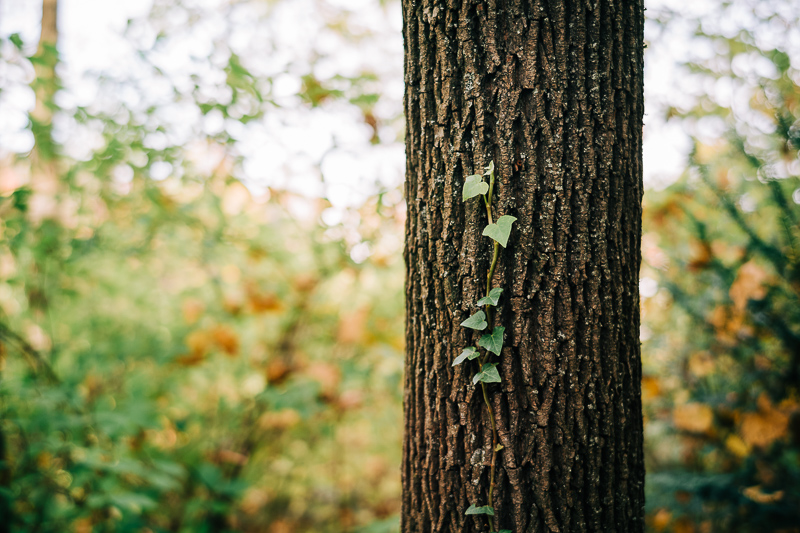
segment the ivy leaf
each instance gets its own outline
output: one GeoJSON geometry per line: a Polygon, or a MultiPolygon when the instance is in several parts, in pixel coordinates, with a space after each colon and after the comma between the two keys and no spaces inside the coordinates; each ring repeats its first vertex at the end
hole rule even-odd
{"type": "Polygon", "coordinates": [[[504,529],[502,530],[500,530],[496,533],[513,533],[512,530],[504,529]]]}
{"type": "Polygon", "coordinates": [[[483,181],[483,176],[478,174],[467,176],[463,187],[462,200],[465,201],[476,196],[488,193],[489,185],[483,181]]]}
{"type": "Polygon", "coordinates": [[[23,46],[23,42],[19,34],[20,33],[14,33],[8,37],[9,41],[19,50],[21,50],[23,46]]]}
{"type": "Polygon", "coordinates": [[[481,310],[471,316],[460,324],[461,326],[477,330],[484,330],[489,325],[486,321],[486,316],[482,310],[481,310]]]}
{"type": "Polygon", "coordinates": [[[453,362],[452,366],[455,366],[461,363],[467,359],[472,360],[476,358],[480,355],[476,348],[472,347],[469,347],[464,349],[460,355],[453,362]]]}
{"type": "Polygon", "coordinates": [[[489,295],[478,300],[477,305],[479,306],[488,305],[497,306],[499,301],[500,296],[504,290],[501,288],[494,288],[490,290],[489,295]]]}
{"type": "Polygon", "coordinates": [[[478,382],[491,383],[497,383],[501,382],[501,378],[496,368],[497,363],[488,363],[483,365],[480,372],[476,374],[473,378],[473,383],[475,386],[478,382]]]}
{"type": "Polygon", "coordinates": [[[491,334],[486,334],[482,336],[478,342],[478,345],[499,356],[503,346],[504,327],[495,327],[491,334]]]}
{"type": "Polygon", "coordinates": [[[484,506],[478,507],[473,504],[467,510],[465,514],[468,515],[478,515],[483,514],[491,516],[494,516],[494,511],[492,506],[484,506]]]}
{"type": "Polygon", "coordinates": [[[515,216],[503,215],[498,219],[496,223],[487,225],[482,234],[491,238],[496,241],[505,248],[510,234],[512,224],[517,220],[515,216]]]}
{"type": "Polygon", "coordinates": [[[487,176],[492,174],[493,173],[495,169],[493,161],[494,160],[490,161],[489,165],[485,167],[485,171],[483,175],[487,176]]]}

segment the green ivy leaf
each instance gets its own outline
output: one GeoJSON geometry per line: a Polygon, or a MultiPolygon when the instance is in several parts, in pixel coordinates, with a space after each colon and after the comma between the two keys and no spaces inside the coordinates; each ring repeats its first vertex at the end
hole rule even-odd
{"type": "Polygon", "coordinates": [[[483,175],[487,176],[491,175],[494,171],[495,169],[493,161],[494,160],[490,161],[489,165],[485,167],[485,171],[483,175]]]}
{"type": "Polygon", "coordinates": [[[461,326],[477,330],[484,330],[489,325],[486,321],[486,317],[485,313],[481,310],[471,316],[460,324],[461,326]]]}
{"type": "Polygon", "coordinates": [[[495,327],[491,334],[486,334],[482,336],[478,342],[478,345],[499,356],[503,346],[504,327],[495,327]]]}
{"type": "Polygon", "coordinates": [[[512,224],[517,220],[515,216],[503,215],[498,219],[496,223],[487,225],[482,234],[491,238],[496,241],[505,248],[510,234],[512,224]]]}
{"type": "Polygon", "coordinates": [[[502,530],[500,530],[496,533],[513,533],[512,530],[504,529],[502,530]]]}
{"type": "Polygon", "coordinates": [[[489,295],[480,299],[477,303],[478,306],[488,305],[497,306],[499,301],[500,296],[504,290],[501,288],[494,288],[490,290],[489,295]]]}
{"type": "Polygon", "coordinates": [[[483,181],[483,175],[476,174],[467,177],[463,186],[462,199],[465,201],[476,196],[488,193],[489,185],[483,181]]]}
{"type": "Polygon", "coordinates": [[[13,34],[11,34],[8,38],[11,43],[20,51],[23,47],[23,42],[18,32],[13,34]]]}
{"type": "Polygon", "coordinates": [[[478,507],[473,504],[467,510],[465,514],[468,515],[479,515],[483,514],[491,516],[494,516],[494,511],[492,506],[484,506],[478,507]]]}
{"type": "Polygon", "coordinates": [[[452,366],[455,366],[461,363],[467,359],[472,360],[476,358],[480,355],[476,348],[472,347],[469,347],[464,349],[460,355],[453,362],[452,366]]]}
{"type": "Polygon", "coordinates": [[[476,374],[473,378],[473,383],[475,386],[478,382],[491,383],[497,383],[501,382],[501,378],[496,368],[497,363],[488,363],[483,365],[480,372],[476,374]]]}

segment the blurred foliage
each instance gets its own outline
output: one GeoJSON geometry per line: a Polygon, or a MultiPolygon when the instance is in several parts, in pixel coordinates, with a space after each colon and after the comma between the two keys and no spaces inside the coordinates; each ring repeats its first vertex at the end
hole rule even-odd
{"type": "MultiPolygon", "coordinates": [[[[33,532],[148,531],[390,532],[397,529],[402,389],[402,199],[399,191],[385,191],[355,210],[334,209],[328,201],[270,189],[249,189],[233,176],[243,161],[227,128],[216,134],[179,138],[164,121],[164,108],[177,103],[243,123],[260,119],[276,107],[269,97],[270,80],[253,73],[232,51],[221,64],[221,84],[207,91],[172,80],[171,98],[131,105],[122,102],[65,109],[45,101],[55,112],[52,124],[29,119],[36,146],[29,154],[3,159],[0,176],[0,530],[33,532]],[[70,158],[53,132],[66,123],[96,132],[88,155],[70,158]]],[[[368,86],[373,76],[348,79],[348,90],[321,93],[308,76],[299,96],[309,107],[337,97],[366,113],[376,101],[368,86]]],[[[0,44],[6,65],[24,70],[33,62],[59,63],[56,48],[31,54],[16,34],[0,44]]],[[[109,78],[103,82],[124,96],[127,82],[109,78]]]]}
{"type": "Polygon", "coordinates": [[[666,109],[666,113],[693,134],[694,145],[684,177],[664,191],[649,191],[645,200],[642,283],[644,377],[642,387],[646,413],[648,526],[654,531],[697,532],[800,532],[800,179],[800,51],[791,44],[797,40],[798,8],[790,3],[753,3],[741,1],[719,5],[715,20],[696,21],[695,41],[702,56],[686,65],[685,75],[698,90],[693,103],[666,109]],[[729,23],[738,18],[752,24],[747,30],[729,23]]]}
{"type": "MultiPolygon", "coordinates": [[[[151,20],[129,24],[129,38],[138,43],[142,64],[119,76],[98,76],[98,97],[90,105],[46,105],[55,115],[30,116],[25,130],[36,142],[32,152],[0,161],[0,517],[0,531],[227,531],[388,533],[397,530],[402,390],[402,200],[397,190],[386,190],[355,210],[334,209],[326,200],[255,186],[242,177],[248,128],[287,110],[274,88],[290,74],[298,90],[289,104],[312,113],[346,107],[363,121],[366,144],[380,144],[393,120],[380,92],[382,80],[372,71],[342,74],[316,68],[329,57],[315,49],[272,72],[262,69],[269,46],[234,26],[257,11],[268,26],[282,2],[261,2],[255,11],[236,12],[244,2],[231,2],[224,30],[175,75],[163,61],[173,45],[205,24],[202,12],[182,4],[157,1],[151,20]],[[236,40],[256,50],[249,57],[228,44],[236,40]]],[[[686,88],[663,113],[695,136],[685,176],[665,190],[646,192],[642,293],[648,529],[659,532],[796,532],[800,523],[800,165],[800,55],[795,34],[800,25],[794,3],[738,0],[715,5],[715,16],[694,21],[667,10],[649,12],[652,24],[694,23],[694,57],[681,76],[686,88]]],[[[30,76],[33,64],[58,65],[57,49],[48,47],[38,56],[34,46],[14,34],[0,44],[5,79],[30,76]]],[[[357,49],[365,35],[322,1],[331,31],[357,49]]],[[[46,96],[66,92],[58,77],[25,81],[46,96]]]]}

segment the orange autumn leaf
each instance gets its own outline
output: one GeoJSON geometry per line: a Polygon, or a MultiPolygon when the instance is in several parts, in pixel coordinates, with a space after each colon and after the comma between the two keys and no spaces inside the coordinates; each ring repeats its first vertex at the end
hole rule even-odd
{"type": "Polygon", "coordinates": [[[204,354],[189,353],[180,356],[175,359],[177,363],[183,366],[196,366],[203,362],[204,358],[205,358],[204,354]]]}
{"type": "Polygon", "coordinates": [[[745,309],[749,300],[758,300],[763,299],[766,295],[766,289],[764,285],[769,278],[769,274],[753,260],[751,260],[740,267],[736,279],[731,286],[729,290],[729,294],[736,308],[741,311],[745,309]]]}
{"type": "Polygon", "coordinates": [[[742,494],[749,499],[760,504],[773,504],[781,500],[784,495],[784,491],[780,490],[772,493],[765,493],[759,485],[748,487],[742,490],[742,494]]]}
{"type": "Polygon", "coordinates": [[[203,302],[196,298],[187,298],[182,305],[182,313],[185,322],[190,325],[196,323],[202,316],[205,310],[205,306],[203,302]]]}
{"type": "Polygon", "coordinates": [[[266,412],[259,417],[257,422],[260,428],[266,430],[282,430],[290,428],[300,422],[301,418],[299,413],[293,409],[282,409],[284,410],[266,412]]]}
{"type": "Polygon", "coordinates": [[[687,432],[698,433],[704,433],[711,429],[713,422],[713,411],[708,405],[695,402],[676,406],[673,412],[673,423],[677,428],[687,432]]]}
{"type": "Polygon", "coordinates": [[[267,364],[265,371],[265,376],[268,383],[273,384],[278,384],[286,380],[293,371],[295,369],[284,360],[280,358],[276,358],[269,361],[267,364]]]}
{"type": "Polygon", "coordinates": [[[646,375],[642,377],[642,400],[647,401],[651,400],[661,395],[662,390],[658,378],[646,375]]]}
{"type": "Polygon", "coordinates": [[[262,292],[258,287],[252,284],[248,284],[246,288],[247,298],[247,302],[248,312],[257,313],[280,310],[282,306],[280,301],[275,294],[262,292]]]}
{"type": "Polygon", "coordinates": [[[357,343],[362,341],[366,329],[366,325],[369,311],[366,306],[356,311],[348,314],[341,317],[338,330],[338,341],[341,343],[357,343]]]}
{"type": "Polygon", "coordinates": [[[696,529],[694,523],[688,517],[684,516],[677,519],[673,527],[674,533],[694,533],[696,529]]]}
{"type": "Polygon", "coordinates": [[[762,394],[758,399],[758,411],[743,414],[739,432],[744,442],[750,446],[764,448],[787,435],[789,423],[789,416],[773,406],[766,394],[762,394]]]}
{"type": "Polygon", "coordinates": [[[320,384],[321,390],[324,395],[331,395],[335,394],[341,379],[341,373],[338,367],[330,363],[324,362],[314,362],[306,368],[305,373],[312,379],[316,381],[320,384]]]}
{"type": "Polygon", "coordinates": [[[668,525],[672,519],[672,515],[666,508],[661,508],[653,515],[652,520],[652,525],[655,530],[659,532],[664,530],[668,525]]]}
{"type": "Polygon", "coordinates": [[[214,342],[222,351],[228,355],[233,356],[237,354],[239,350],[239,339],[235,332],[230,327],[224,326],[218,326],[211,331],[214,342]]]}
{"type": "Polygon", "coordinates": [[[703,377],[712,373],[715,368],[715,363],[712,355],[708,352],[697,352],[691,355],[688,362],[688,368],[691,373],[698,377],[703,377]]]}
{"type": "Polygon", "coordinates": [[[711,262],[713,258],[711,247],[708,242],[695,239],[689,242],[690,254],[688,268],[692,271],[696,271],[707,267],[711,262]]]}

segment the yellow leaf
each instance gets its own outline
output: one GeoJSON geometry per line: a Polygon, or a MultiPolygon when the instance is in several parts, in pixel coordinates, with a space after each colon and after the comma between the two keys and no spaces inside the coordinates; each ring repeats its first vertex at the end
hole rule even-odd
{"type": "Polygon", "coordinates": [[[711,429],[713,422],[713,411],[708,405],[694,402],[676,406],[673,412],[673,424],[679,429],[690,432],[697,433],[704,433],[711,429]]]}
{"type": "Polygon", "coordinates": [[[191,353],[203,356],[207,353],[213,341],[212,337],[207,331],[201,330],[195,330],[186,336],[185,343],[191,352],[191,353]]]}
{"type": "Polygon", "coordinates": [[[707,352],[696,352],[690,356],[688,363],[689,371],[697,377],[703,377],[712,373],[715,368],[714,360],[711,354],[707,352]]]}
{"type": "Polygon", "coordinates": [[[772,504],[782,499],[784,495],[784,491],[780,490],[769,494],[763,492],[760,485],[744,488],[742,492],[744,496],[751,500],[761,504],[772,504]]]}
{"type": "Polygon", "coordinates": [[[290,428],[300,422],[301,418],[298,412],[292,409],[282,409],[284,410],[267,412],[260,416],[258,420],[259,427],[266,430],[281,430],[290,428]]]}
{"type": "Polygon", "coordinates": [[[736,435],[731,435],[726,438],[725,444],[726,448],[735,455],[741,458],[745,457],[749,454],[751,449],[748,445],[743,439],[736,435]]]}

